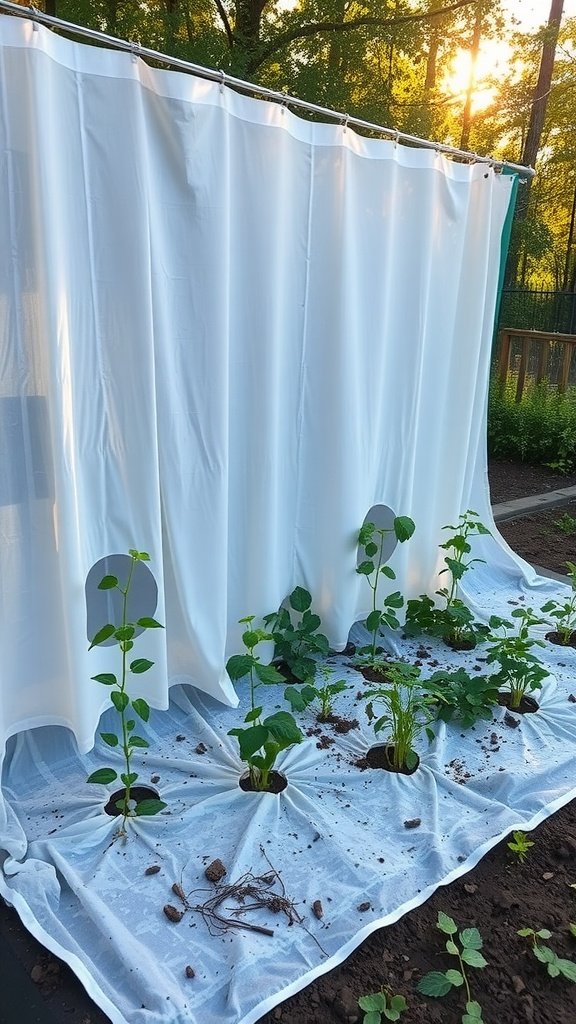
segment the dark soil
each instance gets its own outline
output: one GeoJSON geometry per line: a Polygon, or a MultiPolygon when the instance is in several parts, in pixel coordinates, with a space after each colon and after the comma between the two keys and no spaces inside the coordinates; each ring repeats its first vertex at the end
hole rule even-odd
{"type": "Polygon", "coordinates": [[[383,744],[376,744],[367,750],[366,757],[366,763],[368,767],[406,775],[411,775],[416,772],[420,763],[420,758],[416,755],[416,763],[411,767],[404,766],[397,768],[393,767],[394,757],[395,745],[382,743],[383,744]]]}
{"type": "Polygon", "coordinates": [[[276,795],[283,791],[288,786],[288,781],[285,775],[280,772],[271,769],[268,780],[268,788],[265,790],[258,790],[252,783],[249,772],[242,776],[239,781],[239,787],[245,792],[256,792],[261,791],[276,795]]]}
{"type": "Polygon", "coordinates": [[[560,573],[566,573],[566,561],[576,561],[576,529],[572,532],[567,532],[558,526],[558,522],[563,521],[569,526],[568,520],[562,518],[567,515],[574,518],[574,524],[576,528],[576,502],[544,512],[498,523],[498,530],[511,547],[530,563],[542,566],[560,573]]]}
{"type": "MultiPolygon", "coordinates": [[[[576,960],[576,940],[570,935],[569,924],[576,921],[576,891],[568,887],[576,881],[576,800],[549,818],[529,835],[534,844],[522,865],[502,842],[473,870],[451,885],[440,888],[426,903],[394,924],[373,934],[343,964],[260,1019],[259,1024],[354,1024],[363,1020],[357,1004],[358,996],[378,990],[383,985],[406,997],[409,1009],[401,1019],[408,1024],[460,1024],[464,1006],[461,988],[436,1001],[416,993],[416,983],[425,972],[455,967],[444,948],[445,937],[435,928],[439,909],[451,915],[461,927],[478,927],[484,939],[484,953],[489,965],[483,970],[469,969],[473,997],[483,1006],[485,1024],[576,1024],[576,985],[547,975],[545,967],[534,958],[528,940],[516,935],[522,927],[547,928],[554,933],[548,943],[561,957],[576,960]]],[[[94,1006],[71,971],[36,942],[21,925],[15,911],[0,906],[0,1024],[104,1024],[109,1019],[94,1006]]],[[[514,549],[534,563],[562,571],[564,561],[576,555],[576,540],[553,530],[549,522],[563,513],[556,511],[544,514],[546,525],[537,526],[529,551],[523,542],[531,530],[527,518],[502,524],[500,530],[514,549]]],[[[545,469],[512,462],[493,462],[489,468],[493,503],[576,484],[576,475],[564,477],[545,469]]],[[[362,911],[368,909],[359,892],[358,925],[362,926],[362,911]]]]}

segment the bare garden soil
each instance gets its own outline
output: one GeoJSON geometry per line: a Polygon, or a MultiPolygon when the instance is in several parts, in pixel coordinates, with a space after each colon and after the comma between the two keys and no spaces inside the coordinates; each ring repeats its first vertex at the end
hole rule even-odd
{"type": "MultiPolygon", "coordinates": [[[[444,971],[455,965],[444,950],[445,937],[435,928],[439,909],[452,916],[461,927],[477,927],[484,939],[485,970],[468,969],[473,996],[483,1007],[485,1024],[576,1024],[576,984],[550,976],[532,954],[528,941],[515,934],[521,927],[546,928],[554,933],[548,944],[562,957],[576,960],[576,939],[570,935],[569,924],[576,921],[576,890],[568,887],[576,881],[576,801],[571,802],[536,828],[529,838],[534,842],[523,865],[508,851],[505,840],[492,850],[476,868],[451,885],[439,888],[431,899],[393,925],[375,932],[341,965],[263,1017],[258,1024],[360,1024],[363,1016],[357,1005],[358,997],[384,986],[406,998],[409,1008],[401,1017],[402,1024],[460,1024],[464,1007],[461,988],[436,1001],[416,993],[417,979],[430,970],[444,971]]],[[[69,969],[39,945],[22,926],[14,910],[0,905],[0,1024],[104,1024],[109,1019],[95,1007],[69,969]]],[[[576,560],[576,539],[554,529],[553,520],[561,517],[564,509],[536,516],[501,524],[501,531],[513,548],[535,564],[562,571],[565,559],[576,560]]],[[[576,484],[576,477],[560,477],[543,468],[500,461],[489,466],[493,503],[576,484]]],[[[358,925],[360,929],[366,904],[359,892],[358,925]]]]}

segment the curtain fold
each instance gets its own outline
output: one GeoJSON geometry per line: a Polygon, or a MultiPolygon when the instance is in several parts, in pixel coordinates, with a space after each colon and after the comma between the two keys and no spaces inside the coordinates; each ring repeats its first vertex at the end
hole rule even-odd
{"type": "Polygon", "coordinates": [[[138,681],[139,693],[157,707],[166,707],[170,683],[186,680],[227,704],[238,700],[223,667],[239,643],[238,617],[273,611],[297,583],[310,589],[333,645],[344,646],[351,624],[367,611],[368,597],[355,573],[357,531],[371,505],[381,501],[417,521],[416,536],[393,555],[399,586],[409,596],[435,585],[439,528],[459,515],[477,484],[472,467],[481,444],[501,236],[514,180],[479,165],[456,165],[437,154],[360,137],[343,126],[307,123],[281,108],[181,74],[154,70],[128,55],[76,44],[16,18],[0,17],[0,566],[0,731],[3,736],[41,724],[67,724],[88,750],[106,697],[90,676],[114,669],[114,648],[87,652],[85,578],[97,559],[135,547],[149,551],[159,590],[158,617],[167,627],[146,635],[141,650],[156,666],[138,681]]]}

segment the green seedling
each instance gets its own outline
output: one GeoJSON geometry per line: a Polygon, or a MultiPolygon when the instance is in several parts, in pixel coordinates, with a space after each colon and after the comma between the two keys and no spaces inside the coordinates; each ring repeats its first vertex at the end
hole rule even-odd
{"type": "Polygon", "coordinates": [[[319,670],[323,682],[323,686],[316,686],[311,683],[306,683],[301,687],[290,686],[285,689],[284,694],[285,699],[289,702],[293,711],[300,712],[316,701],[320,704],[317,716],[318,722],[326,722],[333,713],[332,702],[335,695],[349,688],[344,680],[330,681],[333,671],[330,666],[322,665],[319,670]]]}
{"type": "MultiPolygon", "coordinates": [[[[376,734],[386,728],[387,736],[387,755],[390,767],[394,771],[412,770],[418,764],[418,758],[414,748],[416,738],[434,716],[431,707],[434,699],[424,694],[419,684],[420,671],[418,667],[399,662],[386,664],[386,672],[389,684],[365,692],[364,697],[368,700],[366,712],[376,734]],[[385,714],[379,717],[374,713],[373,702],[382,703],[386,709],[385,714]]],[[[429,738],[433,738],[433,733],[427,729],[429,738]]]]}
{"type": "Polygon", "coordinates": [[[467,928],[458,933],[458,927],[452,918],[442,912],[438,912],[437,928],[449,937],[446,943],[446,949],[449,954],[458,958],[459,969],[450,969],[445,972],[433,971],[428,973],[418,982],[417,990],[423,994],[434,997],[441,997],[449,993],[453,987],[464,987],[466,994],[465,1011],[461,1019],[462,1024],[483,1024],[482,1011],[480,1004],[472,998],[466,967],[470,967],[482,969],[488,965],[480,950],[484,947],[482,938],[477,928],[467,928]],[[457,933],[461,950],[455,939],[457,933]]]}
{"type": "Polygon", "coordinates": [[[555,625],[561,645],[569,645],[576,627],[576,564],[568,561],[565,564],[568,570],[573,595],[562,601],[550,600],[542,606],[541,612],[548,615],[555,620],[555,625]]]}
{"type": "Polygon", "coordinates": [[[479,675],[470,676],[462,667],[454,671],[439,670],[422,683],[423,688],[436,700],[436,716],[438,720],[448,722],[456,719],[463,728],[469,728],[478,721],[492,719],[494,706],[498,703],[498,688],[491,677],[479,675]]]}
{"type": "Polygon", "coordinates": [[[366,620],[366,628],[371,635],[371,643],[357,652],[361,655],[373,660],[377,655],[377,637],[382,626],[388,626],[393,629],[398,629],[400,624],[395,611],[403,607],[404,600],[401,594],[397,591],[385,597],[380,608],[378,600],[378,590],[382,575],[391,580],[396,580],[396,574],[389,566],[383,563],[383,547],[386,536],[393,533],[399,542],[405,542],[413,535],[415,528],[414,521],[405,515],[394,519],[391,529],[379,528],[372,522],[364,523],[358,534],[358,545],[363,549],[365,557],[357,567],[356,572],[365,577],[372,592],[372,608],[366,620]]]}
{"type": "Polygon", "coordinates": [[[536,958],[542,963],[546,965],[547,974],[551,977],[557,977],[561,976],[572,982],[576,982],[576,963],[570,960],[561,958],[548,946],[540,944],[539,939],[550,939],[552,934],[549,930],[543,929],[536,931],[530,928],[518,929],[517,935],[531,939],[533,952],[536,958]]]}
{"type": "Polygon", "coordinates": [[[570,922],[569,926],[569,930],[572,937],[576,938],[576,924],[570,922]]]}
{"type": "Polygon", "coordinates": [[[316,669],[315,656],[328,654],[329,644],[327,637],[319,631],[321,626],[320,616],[311,611],[312,598],[308,591],[298,585],[287,598],[288,608],[284,605],[276,612],[270,613],[264,617],[264,624],[269,630],[274,643],[274,661],[286,663],[293,677],[303,682],[307,681],[314,676],[316,669]],[[292,612],[298,613],[301,617],[293,623],[292,612]]]}
{"type": "Polygon", "coordinates": [[[567,512],[565,512],[560,519],[554,521],[553,525],[558,530],[569,536],[576,534],[576,518],[567,512]]]}
{"type": "Polygon", "coordinates": [[[226,669],[231,680],[236,681],[248,676],[250,687],[250,709],[244,718],[245,726],[229,730],[228,734],[238,739],[240,758],[248,764],[251,785],[254,790],[264,792],[269,790],[271,772],[280,752],[302,741],[303,736],[291,714],[280,710],[262,720],[263,707],[256,704],[256,692],[261,685],[276,685],[285,681],[280,672],[272,665],[262,663],[256,652],[259,643],[274,639],[266,630],[251,628],[255,616],[248,616],[238,621],[248,627],[242,634],[242,640],[246,650],[244,654],[234,655],[227,662],[226,669]]]}
{"type": "Polygon", "coordinates": [[[486,660],[488,664],[498,662],[501,669],[490,677],[498,687],[510,691],[509,708],[518,709],[524,696],[528,693],[540,689],[548,673],[540,661],[532,652],[534,646],[546,647],[543,641],[530,637],[529,627],[544,624],[545,620],[535,615],[531,608],[518,608],[511,612],[514,623],[496,616],[490,618],[489,623],[491,631],[502,630],[502,636],[492,633],[486,660]],[[517,623],[517,630],[513,635],[509,632],[517,623]]]}
{"type": "Polygon", "coordinates": [[[507,843],[508,848],[518,859],[522,863],[527,859],[528,851],[534,844],[534,842],[529,840],[523,831],[513,831],[513,840],[507,843]]]}
{"type": "Polygon", "coordinates": [[[442,530],[457,531],[439,547],[447,552],[444,559],[445,567],[439,574],[450,574],[450,584],[435,593],[446,602],[444,608],[436,607],[435,602],[426,595],[408,601],[405,631],[408,636],[424,633],[442,638],[446,644],[455,648],[472,647],[487,638],[489,631],[488,627],[475,621],[472,612],[457,595],[461,580],[474,563],[484,561],[477,558],[468,558],[472,549],[468,538],[472,535],[490,535],[490,531],[480,521],[477,513],[470,509],[461,514],[457,525],[445,525],[442,530]]]}
{"type": "MultiPolygon", "coordinates": [[[[90,643],[89,650],[112,639],[118,646],[121,654],[120,676],[110,673],[97,674],[92,679],[111,688],[110,698],[120,717],[120,737],[114,733],[100,733],[100,737],[107,746],[121,749],[126,767],[119,777],[125,788],[124,795],[116,804],[123,816],[121,832],[125,833],[126,819],[130,816],[149,816],[157,814],[167,806],[159,799],[142,800],[135,805],[130,793],[139,776],[132,769],[133,750],[149,748],[149,742],[135,733],[136,719],[128,716],[133,712],[146,723],[149,719],[150,709],[145,699],[130,697],[127,692],[128,675],[139,675],[149,670],[154,663],[144,658],[133,659],[128,665],[128,654],[133,648],[137,627],[141,632],[153,628],[165,628],[152,617],[142,617],[134,623],[128,621],[128,602],[135,564],[140,561],[149,561],[149,554],[130,548],[129,553],[131,560],[126,583],[123,587],[115,575],[105,575],[98,584],[99,590],[117,590],[122,596],[120,624],[107,623],[97,632],[90,643]]],[[[118,779],[118,773],[112,767],[104,767],[88,776],[87,782],[107,785],[118,779]]]]}
{"type": "Polygon", "coordinates": [[[398,1021],[403,1013],[407,1008],[407,1003],[404,997],[400,995],[392,995],[389,989],[382,987],[379,992],[362,996],[358,1000],[358,1005],[364,1012],[363,1024],[381,1024],[382,1020],[398,1021]]]}

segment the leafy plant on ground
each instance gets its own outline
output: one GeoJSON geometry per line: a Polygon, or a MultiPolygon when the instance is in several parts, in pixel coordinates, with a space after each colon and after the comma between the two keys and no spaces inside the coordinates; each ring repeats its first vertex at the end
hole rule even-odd
{"type": "Polygon", "coordinates": [[[392,995],[389,989],[382,987],[379,992],[362,996],[358,1000],[358,1005],[364,1012],[363,1024],[381,1024],[382,1020],[398,1021],[403,1013],[407,1008],[407,1003],[403,995],[392,995]]]}
{"type": "Polygon", "coordinates": [[[529,840],[524,832],[519,830],[513,832],[513,840],[507,843],[508,848],[518,859],[522,863],[527,859],[528,851],[534,844],[534,842],[529,840]]]}
{"type": "Polygon", "coordinates": [[[307,683],[300,687],[288,686],[284,692],[284,697],[290,703],[292,710],[297,712],[302,711],[316,700],[320,705],[317,715],[317,721],[322,722],[328,721],[332,713],[332,700],[335,695],[349,688],[344,680],[338,680],[334,682],[329,682],[334,671],[330,666],[324,665],[318,668],[324,685],[316,686],[311,683],[307,683]]]}
{"type": "Polygon", "coordinates": [[[266,630],[251,628],[255,617],[251,615],[238,620],[248,627],[242,634],[242,640],[246,649],[245,653],[232,656],[227,662],[226,669],[231,680],[236,681],[248,676],[250,687],[250,709],[244,717],[245,727],[232,728],[227,734],[238,738],[240,758],[247,763],[252,787],[258,791],[268,791],[270,782],[270,774],[280,752],[302,741],[303,736],[292,715],[284,711],[279,711],[262,719],[263,707],[256,704],[256,692],[261,685],[274,685],[286,681],[279,671],[272,665],[262,663],[256,651],[259,644],[274,639],[266,630]]]}
{"type": "Polygon", "coordinates": [[[443,530],[456,531],[439,547],[447,552],[444,559],[446,567],[439,574],[450,573],[450,585],[442,588],[435,593],[445,601],[445,608],[438,608],[433,600],[426,595],[408,601],[405,631],[408,636],[424,633],[440,637],[450,646],[475,645],[486,638],[489,632],[488,627],[475,621],[472,612],[457,595],[461,580],[474,563],[483,560],[469,557],[472,549],[468,538],[472,535],[490,535],[490,531],[480,521],[477,513],[471,509],[461,514],[457,524],[444,526],[443,530]]]}
{"type": "Polygon", "coordinates": [[[471,727],[477,720],[490,720],[493,716],[493,708],[498,702],[498,688],[491,677],[479,675],[470,676],[462,667],[454,671],[439,670],[422,682],[423,689],[436,700],[436,718],[446,722],[456,719],[463,728],[471,727]]]}
{"type": "Polygon", "coordinates": [[[431,709],[432,699],[423,692],[419,684],[420,670],[417,666],[408,665],[404,663],[388,663],[386,669],[389,684],[365,692],[364,697],[368,700],[366,711],[369,721],[373,722],[373,727],[376,735],[386,727],[388,748],[387,757],[391,768],[396,771],[413,769],[419,761],[413,748],[417,736],[434,716],[431,709]],[[386,712],[378,718],[374,711],[373,702],[384,704],[386,712]]]}
{"type": "Polygon", "coordinates": [[[553,934],[545,928],[537,931],[527,927],[518,930],[517,935],[531,939],[533,952],[536,958],[546,966],[547,973],[552,977],[557,977],[561,976],[572,982],[576,982],[576,963],[570,960],[561,958],[548,946],[540,944],[540,939],[548,940],[553,934]]]}
{"type": "MultiPolygon", "coordinates": [[[[115,804],[123,815],[122,828],[124,832],[127,816],[150,816],[158,813],[167,805],[159,799],[142,800],[134,806],[131,791],[139,776],[132,769],[133,750],[149,748],[149,742],[135,733],[136,719],[129,716],[132,711],[144,722],[149,720],[150,708],[145,699],[129,697],[126,689],[129,675],[139,675],[149,670],[154,663],[144,658],[133,659],[128,665],[128,655],[133,648],[137,627],[142,631],[154,628],[165,628],[152,617],[142,617],[134,623],[128,621],[128,601],[136,562],[149,561],[149,554],[131,548],[128,553],[131,559],[126,583],[123,587],[115,575],[105,575],[98,584],[98,589],[105,591],[116,590],[122,595],[120,624],[107,623],[97,632],[90,643],[89,650],[112,639],[118,645],[121,655],[120,677],[110,673],[102,673],[91,677],[96,681],[111,688],[111,700],[120,717],[120,737],[114,733],[100,733],[101,739],[111,748],[119,748],[124,756],[125,768],[119,777],[125,788],[124,797],[115,804]]],[[[87,782],[107,785],[118,779],[118,773],[112,767],[104,767],[88,776],[87,782]]]]}
{"type": "Polygon", "coordinates": [[[452,918],[440,911],[437,920],[437,928],[449,937],[446,943],[446,949],[449,954],[458,958],[459,969],[450,969],[445,972],[433,971],[428,973],[418,982],[417,990],[423,994],[434,997],[441,997],[449,993],[453,987],[464,987],[466,994],[465,1011],[461,1019],[463,1024],[483,1024],[482,1011],[479,1003],[473,999],[465,967],[482,969],[488,965],[480,950],[484,947],[482,938],[477,928],[467,928],[458,933],[458,927],[452,918]],[[457,933],[461,949],[455,939],[457,933]]]}
{"type": "Polygon", "coordinates": [[[327,637],[319,631],[321,626],[320,616],[311,611],[312,598],[308,591],[298,585],[287,598],[289,607],[281,606],[277,612],[270,613],[264,617],[264,624],[269,630],[274,643],[274,660],[285,662],[294,678],[305,681],[314,676],[316,668],[315,655],[326,655],[330,649],[327,637]],[[300,617],[295,624],[292,619],[291,611],[299,613],[300,617]]]}
{"type": "Polygon", "coordinates": [[[394,517],[393,527],[389,529],[378,527],[372,522],[364,523],[358,534],[358,545],[363,548],[365,557],[357,567],[356,572],[365,577],[372,592],[372,608],[366,620],[366,627],[371,636],[371,643],[357,652],[361,655],[373,660],[377,655],[377,639],[381,627],[386,625],[393,629],[398,629],[400,625],[395,611],[403,607],[404,600],[401,594],[397,591],[385,597],[380,608],[378,601],[378,590],[382,575],[391,580],[396,580],[396,574],[389,566],[383,563],[383,547],[386,536],[393,533],[399,542],[405,542],[413,535],[415,528],[413,520],[406,516],[394,517]]]}
{"type": "Polygon", "coordinates": [[[560,519],[554,521],[554,525],[559,531],[564,533],[569,536],[576,534],[576,518],[567,512],[564,512],[560,519]]]}
{"type": "Polygon", "coordinates": [[[510,695],[509,705],[511,709],[519,709],[522,699],[527,693],[541,689],[543,679],[549,674],[540,661],[531,651],[534,646],[545,647],[545,642],[529,636],[530,627],[544,624],[545,620],[535,615],[531,608],[516,608],[511,613],[514,623],[493,615],[489,621],[490,629],[494,631],[499,629],[503,631],[501,636],[492,633],[486,659],[488,664],[499,663],[500,669],[490,677],[498,687],[509,691],[510,695]],[[517,631],[510,635],[509,631],[513,629],[518,624],[517,631]]]}
{"type": "Polygon", "coordinates": [[[571,584],[572,592],[571,596],[562,601],[551,599],[542,606],[541,612],[548,615],[555,620],[556,631],[559,635],[562,644],[566,645],[570,644],[572,634],[576,628],[576,564],[567,560],[566,564],[571,584]]]}

